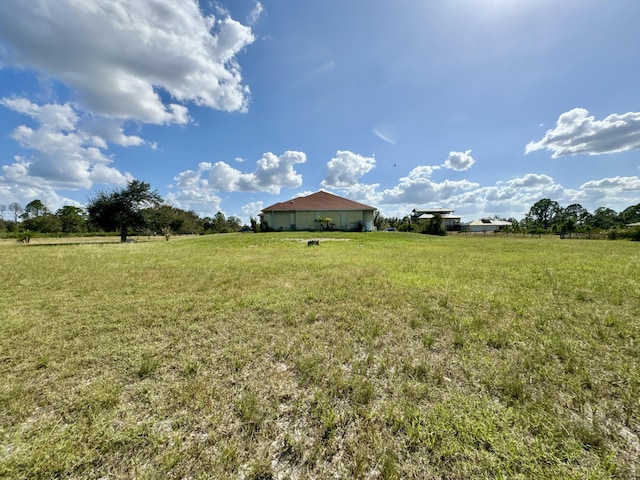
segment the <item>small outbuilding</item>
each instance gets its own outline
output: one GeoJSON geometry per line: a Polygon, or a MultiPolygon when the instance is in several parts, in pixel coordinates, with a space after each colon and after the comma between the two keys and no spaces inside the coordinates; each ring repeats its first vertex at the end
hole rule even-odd
{"type": "Polygon", "coordinates": [[[299,230],[319,230],[327,228],[344,231],[373,231],[373,224],[375,207],[356,202],[324,191],[320,191],[310,195],[298,197],[283,202],[277,203],[263,209],[259,215],[264,223],[274,230],[292,231],[299,230]],[[330,221],[319,222],[318,219],[330,219],[330,221]]]}
{"type": "Polygon", "coordinates": [[[462,231],[475,233],[480,232],[486,233],[487,232],[496,232],[504,230],[508,227],[512,226],[512,222],[501,220],[494,219],[490,218],[481,218],[483,219],[476,220],[466,223],[462,225],[462,231]]]}

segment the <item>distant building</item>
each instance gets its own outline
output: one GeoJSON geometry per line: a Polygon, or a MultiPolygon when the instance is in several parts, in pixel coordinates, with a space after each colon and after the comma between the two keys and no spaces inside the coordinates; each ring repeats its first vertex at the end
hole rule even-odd
{"type": "Polygon", "coordinates": [[[277,203],[263,209],[259,216],[273,230],[293,231],[298,230],[320,230],[324,227],[315,219],[322,218],[331,218],[330,226],[331,230],[352,231],[372,231],[375,207],[359,203],[324,191],[320,191],[307,196],[297,197],[283,202],[277,203]]]}
{"type": "Polygon", "coordinates": [[[508,227],[512,226],[512,222],[508,221],[499,220],[490,218],[481,218],[483,219],[476,220],[463,224],[461,230],[464,232],[495,232],[503,230],[508,227]]]}
{"type": "Polygon", "coordinates": [[[441,216],[444,228],[449,231],[455,231],[460,230],[461,222],[461,217],[457,215],[454,215],[454,210],[441,208],[434,209],[413,209],[411,216],[411,221],[414,222],[427,221],[433,218],[435,213],[441,216]]]}

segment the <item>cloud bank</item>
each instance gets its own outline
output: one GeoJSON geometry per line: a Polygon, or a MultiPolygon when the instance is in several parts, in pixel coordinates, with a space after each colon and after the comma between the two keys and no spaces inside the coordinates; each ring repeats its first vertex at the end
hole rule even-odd
{"type": "Polygon", "coordinates": [[[0,3],[0,35],[11,49],[2,55],[2,63],[23,69],[34,69],[66,85],[82,108],[99,115],[154,124],[188,123],[188,109],[182,104],[187,103],[227,111],[245,111],[248,103],[249,90],[242,82],[241,72],[234,56],[255,40],[251,29],[228,17],[204,16],[195,0],[86,0],[81,2],[70,0],[57,0],[53,2],[26,2],[19,0],[6,0],[0,3]]]}
{"type": "Polygon", "coordinates": [[[95,183],[123,184],[132,177],[110,166],[113,160],[102,151],[106,146],[105,137],[122,145],[139,145],[145,142],[138,137],[125,135],[118,127],[112,128],[102,137],[91,133],[91,126],[87,129],[80,126],[81,118],[77,111],[69,104],[52,104],[38,105],[26,99],[0,99],[0,105],[31,118],[37,126],[35,128],[25,125],[18,126],[10,135],[22,148],[33,153],[29,157],[19,156],[14,158],[15,163],[1,167],[3,174],[0,180],[22,186],[35,184],[52,189],[76,189],[89,188],[95,183]]]}
{"type": "MultiPolygon", "coordinates": [[[[32,122],[16,127],[11,136],[25,152],[3,167],[0,183],[9,198],[22,198],[28,187],[33,188],[39,197],[56,198],[55,189],[89,189],[95,184],[121,185],[132,178],[129,173],[119,171],[114,165],[112,156],[106,153],[110,144],[126,147],[145,146],[155,149],[156,145],[139,136],[126,133],[125,126],[149,124],[165,125],[190,123],[188,105],[227,111],[246,111],[250,98],[249,88],[243,83],[236,55],[255,40],[251,28],[243,25],[223,13],[218,17],[203,14],[196,0],[102,0],[35,2],[4,0],[0,4],[0,67],[36,72],[43,81],[51,84],[49,102],[18,96],[0,99],[1,106],[28,118],[32,122]]],[[[262,6],[257,3],[251,18],[256,21],[262,12],[262,6]]]]}

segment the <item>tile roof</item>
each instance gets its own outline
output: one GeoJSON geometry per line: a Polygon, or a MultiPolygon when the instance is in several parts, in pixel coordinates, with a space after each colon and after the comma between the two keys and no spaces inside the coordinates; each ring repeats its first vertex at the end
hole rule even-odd
{"type": "Polygon", "coordinates": [[[269,211],[298,211],[349,210],[374,210],[377,208],[360,203],[323,191],[320,191],[310,195],[302,197],[297,197],[287,201],[274,204],[261,210],[264,212],[269,211]]]}

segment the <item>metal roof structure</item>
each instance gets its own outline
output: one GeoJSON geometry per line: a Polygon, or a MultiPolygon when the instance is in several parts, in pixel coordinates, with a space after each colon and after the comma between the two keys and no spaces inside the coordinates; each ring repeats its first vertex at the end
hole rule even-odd
{"type": "Polygon", "coordinates": [[[499,220],[488,218],[484,218],[482,219],[476,220],[462,224],[468,226],[490,225],[495,226],[511,226],[513,222],[507,221],[499,220]]]}
{"type": "Polygon", "coordinates": [[[419,216],[425,214],[432,214],[437,213],[442,215],[451,214],[455,211],[453,209],[441,208],[432,208],[430,209],[413,209],[412,212],[414,216],[419,216]]]}
{"type": "MultiPolygon", "coordinates": [[[[460,219],[461,217],[457,215],[445,214],[441,214],[441,218],[444,219],[460,219]]],[[[434,214],[430,213],[424,213],[417,217],[419,219],[430,219],[434,217],[434,214]]]]}

